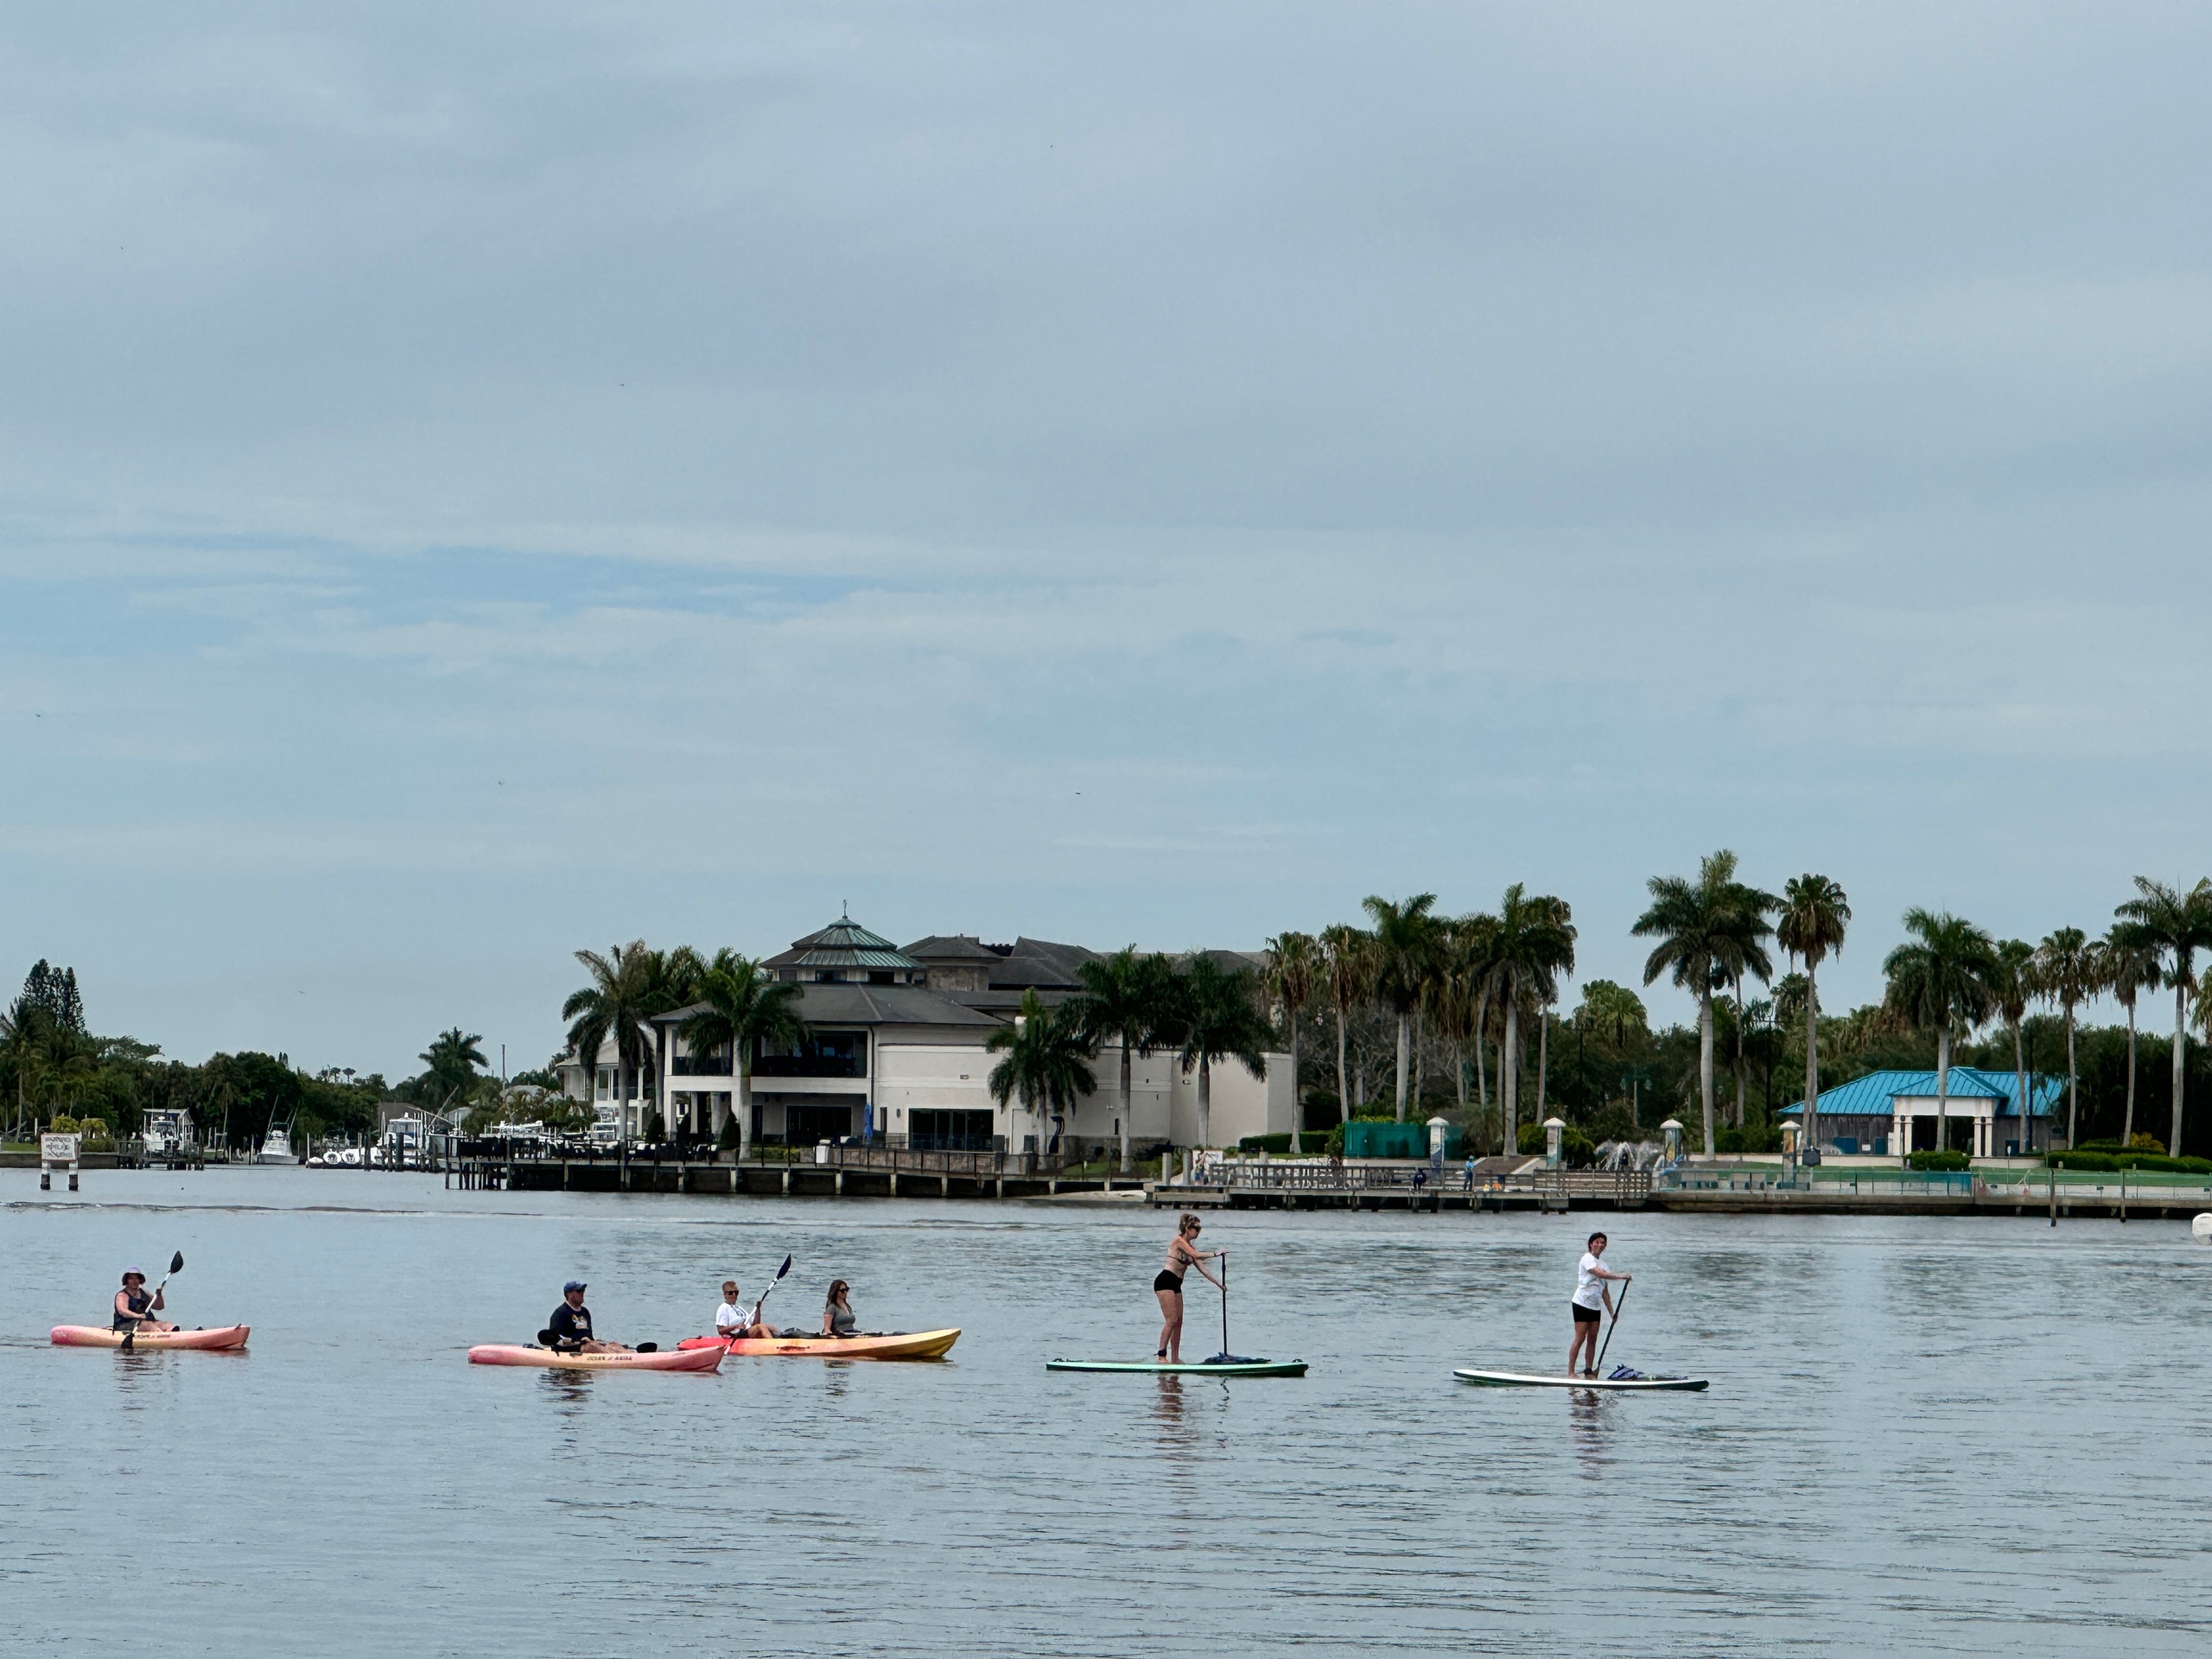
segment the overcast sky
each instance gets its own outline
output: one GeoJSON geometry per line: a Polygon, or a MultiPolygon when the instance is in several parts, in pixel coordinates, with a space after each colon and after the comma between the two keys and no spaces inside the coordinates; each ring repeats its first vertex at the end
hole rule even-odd
{"type": "Polygon", "coordinates": [[[1355,915],[1362,895],[1434,889],[1449,910],[1487,907],[1516,879],[1573,903],[1584,977],[1637,978],[1643,884],[1726,844],[1764,886],[1815,869],[1844,883],[1858,916],[1830,996],[1869,997],[1906,905],[1955,909],[2005,935],[2105,925],[2136,873],[2191,880],[2212,869],[2208,442],[2212,436],[2212,14],[2189,7],[778,3],[438,6],[16,8],[0,33],[0,976],[45,957],[78,968],[92,1022],[189,1058],[245,1046],[397,1074],[448,1024],[541,1063],[582,947],[631,939],[770,951],[840,912],[881,932],[1240,946],[1355,915]]]}

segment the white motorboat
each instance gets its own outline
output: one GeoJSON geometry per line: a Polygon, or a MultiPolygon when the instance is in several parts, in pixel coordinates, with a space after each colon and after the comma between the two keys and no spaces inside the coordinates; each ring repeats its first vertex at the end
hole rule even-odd
{"type": "Polygon", "coordinates": [[[272,1124],[256,1157],[256,1162],[264,1165],[296,1165],[301,1161],[292,1150],[289,1124],[278,1125],[272,1124]]]}

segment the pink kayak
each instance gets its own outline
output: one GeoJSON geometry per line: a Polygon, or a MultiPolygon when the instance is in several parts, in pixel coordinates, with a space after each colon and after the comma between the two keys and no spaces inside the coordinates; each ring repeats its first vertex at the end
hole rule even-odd
{"type": "MultiPolygon", "coordinates": [[[[234,1350],[245,1347],[251,1327],[238,1325],[226,1327],[137,1334],[132,1344],[133,1351],[159,1349],[234,1350]]],[[[105,1327],[77,1325],[57,1325],[51,1330],[51,1342],[56,1345],[118,1348],[123,1345],[124,1333],[105,1327]]]]}
{"type": "Polygon", "coordinates": [[[694,1351],[664,1351],[647,1353],[562,1353],[543,1347],[505,1344],[484,1344],[470,1348],[467,1357],[470,1363],[589,1370],[613,1370],[709,1372],[717,1370],[723,1357],[721,1347],[694,1351]]]}

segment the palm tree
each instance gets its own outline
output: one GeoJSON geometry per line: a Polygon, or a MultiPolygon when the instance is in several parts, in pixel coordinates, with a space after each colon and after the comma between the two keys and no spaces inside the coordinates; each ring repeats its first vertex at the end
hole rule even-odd
{"type": "Polygon", "coordinates": [[[647,1053],[646,1022],[690,1000],[701,964],[688,946],[669,952],[653,950],[637,940],[613,947],[607,955],[584,950],[574,953],[591,974],[591,983],[571,994],[563,1006],[562,1017],[571,1021],[567,1039],[588,1079],[595,1077],[599,1049],[611,1038],[617,1046],[616,1109],[619,1145],[626,1149],[629,1135],[629,1087],[642,1074],[647,1053]]]}
{"type": "Polygon", "coordinates": [[[1197,1071],[1199,1145],[1211,1147],[1211,1068],[1215,1062],[1235,1058],[1255,1079],[1265,1080],[1265,1049],[1274,1033],[1257,1007],[1255,976],[1247,969],[1224,973],[1211,957],[1201,952],[1192,954],[1185,969],[1174,976],[1175,997],[1169,1038],[1178,1047],[1184,1071],[1197,1071]]]}
{"type": "MultiPolygon", "coordinates": [[[[2139,938],[2134,925],[2115,922],[2101,946],[2103,983],[2126,1010],[2128,1022],[2127,1078],[2122,1146],[2133,1141],[2137,1090],[2137,1003],[2140,990],[2157,988],[2161,979],[2159,951],[2139,938]]],[[[2200,1014],[2205,1006],[2200,999],[2200,1014]]]]}
{"type": "Polygon", "coordinates": [[[1654,877],[1647,883],[1652,902],[1631,930],[1633,936],[1656,938],[1660,942],[1647,959],[1643,982],[1649,986],[1664,972],[1699,1000],[1700,1079],[1705,1151],[1711,1154],[1715,1144],[1713,994],[1747,972],[1764,980],[1771,977],[1771,963],[1751,924],[1764,918],[1748,915],[1745,887],[1735,880],[1737,856],[1725,848],[1702,860],[1695,883],[1681,877],[1654,877]]]}
{"type": "Polygon", "coordinates": [[[1775,937],[1785,952],[1805,964],[1804,1020],[1806,1031],[1803,1131],[1806,1146],[1816,1152],[1820,1145],[1818,1129],[1818,1018],[1817,969],[1829,954],[1840,954],[1851,914],[1847,895],[1839,884],[1824,875],[1809,873],[1786,881],[1775,937]]]}
{"type": "Polygon", "coordinates": [[[1476,1072],[1480,1080],[1480,1035],[1489,999],[1487,945],[1491,918],[1471,914],[1445,924],[1441,963],[1432,996],[1438,1031],[1452,1046],[1454,1059],[1454,1090],[1459,1109],[1467,1106],[1465,1046],[1471,1040],[1477,1046],[1476,1072]]]}
{"type": "Polygon", "coordinates": [[[1413,1018],[1439,965],[1440,938],[1440,919],[1432,913],[1436,895],[1428,892],[1401,902],[1370,895],[1363,903],[1372,920],[1376,970],[1373,988],[1396,1015],[1395,1118],[1402,1122],[1406,1116],[1413,1018]]]}
{"type": "Polygon", "coordinates": [[[2068,1147],[2073,1147],[2076,1133],[2078,1080],[2075,1054],[2075,1008],[2096,995],[2102,987],[2101,953],[2079,928],[2063,927],[2047,936],[2037,950],[2035,974],[2041,994],[2063,1009],[2067,1043],[2069,1120],[2068,1147]]]}
{"type": "Polygon", "coordinates": [[[693,1056],[703,1056],[728,1046],[733,1052],[741,1162],[752,1150],[751,1085],[754,1058],[766,1044],[798,1043],[808,1030],[796,1007],[804,994],[799,983],[777,982],[754,960],[724,947],[702,965],[688,1001],[699,1003],[698,1009],[677,1024],[676,1034],[693,1056]]]}
{"type": "Polygon", "coordinates": [[[1139,956],[1134,944],[1108,957],[1088,959],[1077,967],[1083,990],[1062,1007],[1095,1050],[1109,1039],[1119,1046],[1118,1093],[1121,1173],[1131,1171],[1131,1099],[1133,1054],[1153,1052],[1169,993],[1166,960],[1159,955],[1139,956]]]}
{"type": "Polygon", "coordinates": [[[1048,1151],[1047,1116],[1052,1109],[1071,1110],[1082,1096],[1096,1090],[1096,1077],[1088,1062],[1093,1051],[1077,1017],[1071,1017],[1067,1007],[1047,1008],[1033,988],[1026,990],[1013,1025],[993,1031],[986,1039],[987,1051],[1004,1054],[988,1077],[989,1090],[1002,1107],[1018,1094],[1026,1110],[1033,1111],[1037,1118],[1035,1148],[1040,1161],[1048,1151]]]}
{"type": "Polygon", "coordinates": [[[1313,938],[1300,932],[1287,931],[1268,940],[1262,985],[1278,1009],[1287,1034],[1294,1098],[1291,1150],[1294,1155],[1302,1155],[1302,1106],[1300,1084],[1298,1018],[1313,999],[1319,974],[1319,953],[1313,938]]]}
{"type": "Polygon", "coordinates": [[[1534,1001],[1538,1012],[1556,998],[1558,975],[1573,970],[1576,933],[1567,901],[1549,895],[1527,895],[1523,884],[1515,883],[1505,891],[1489,941],[1490,976],[1497,988],[1504,1018],[1501,1072],[1502,1134],[1506,1152],[1518,1150],[1519,1014],[1523,1000],[1534,1001]]]}
{"type": "Polygon", "coordinates": [[[2172,1116],[2170,1131],[2170,1155],[2180,1156],[2183,1116],[2189,997],[2196,987],[2192,963],[2196,950],[2212,948],[2212,879],[2202,880],[2185,893],[2139,875],[2134,879],[2139,896],[2117,906],[2115,915],[2133,925],[2132,935],[2137,943],[2169,958],[2165,981],[2176,992],[2176,1014],[2172,1062],[2172,1116]]]}
{"type": "Polygon", "coordinates": [[[1336,924],[1324,930],[1319,938],[1322,978],[1327,998],[1336,1014],[1339,1121],[1349,1121],[1351,1109],[1347,1050],[1347,1026],[1350,1012],[1371,995],[1375,974],[1372,936],[1348,924],[1336,924]]]}
{"type": "Polygon", "coordinates": [[[2008,939],[1995,944],[1992,987],[1997,1007],[2012,1034],[2015,1053],[2016,1102],[2021,1118],[2021,1150],[2024,1153],[2031,1147],[2029,1086],[2022,1026],[2029,1003],[2035,998],[2039,980],[2035,949],[2022,940],[2008,939]]]}
{"type": "Polygon", "coordinates": [[[1624,1046],[1628,1030],[1646,1028],[1649,1014],[1641,999],[1633,992],[1612,981],[1599,979],[1586,982],[1576,1019],[1580,1024],[1603,1032],[1610,1028],[1616,1048],[1624,1046]]]}
{"type": "Polygon", "coordinates": [[[1904,924],[1912,940],[1892,950],[1882,967],[1888,983],[1885,1006],[1911,1028],[1936,1034],[1937,1043],[1938,1151],[1948,1151],[1948,1082],[1953,1038],[1985,1023],[1995,1007],[1993,981],[1998,971],[1994,943],[1985,931],[1961,918],[1915,906],[1904,912],[1904,924]]]}
{"type": "Polygon", "coordinates": [[[457,1026],[441,1033],[418,1058],[424,1064],[435,1101],[442,1104],[475,1085],[479,1075],[489,1064],[478,1046],[482,1040],[481,1034],[466,1033],[457,1026]]]}

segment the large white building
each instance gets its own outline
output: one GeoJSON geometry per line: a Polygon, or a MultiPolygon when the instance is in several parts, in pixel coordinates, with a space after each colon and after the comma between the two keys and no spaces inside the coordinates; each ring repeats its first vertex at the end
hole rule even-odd
{"type": "MultiPolygon", "coordinates": [[[[1021,938],[1008,945],[987,944],[969,936],[933,936],[902,950],[846,918],[802,939],[764,965],[779,979],[801,987],[797,1008],[809,1031],[803,1044],[756,1054],[751,1071],[754,1139],[795,1145],[860,1136],[912,1148],[1033,1149],[1037,1120],[1014,1099],[1002,1106],[992,1097],[988,1081],[997,1058],[984,1046],[990,1033],[1008,1024],[1026,990],[1052,1004],[1076,990],[1077,965],[1094,954],[1080,947],[1021,938]]],[[[654,1059],[618,1103],[613,1044],[605,1045],[588,1087],[583,1066],[573,1058],[561,1067],[566,1091],[598,1105],[603,1123],[640,1136],[646,1111],[658,1109],[669,1130],[718,1137],[736,1104],[736,1079],[729,1051],[693,1055],[677,1033],[692,1010],[683,1008],[655,1020],[654,1059]]],[[[1255,1079],[1235,1061],[1211,1068],[1211,1141],[1217,1146],[1292,1128],[1295,1101],[1287,1054],[1268,1054],[1265,1077],[1255,1079]]],[[[1197,1077],[1166,1052],[1133,1056],[1128,1131],[1135,1144],[1198,1145],[1197,1077]]],[[[1109,1044],[1094,1061],[1097,1088],[1049,1128],[1047,1136],[1118,1141],[1122,1128],[1117,1095],[1121,1050],[1109,1044]]]]}

